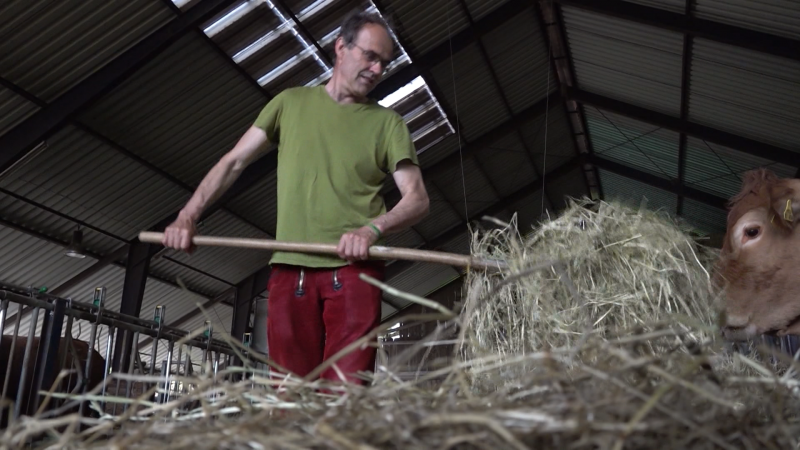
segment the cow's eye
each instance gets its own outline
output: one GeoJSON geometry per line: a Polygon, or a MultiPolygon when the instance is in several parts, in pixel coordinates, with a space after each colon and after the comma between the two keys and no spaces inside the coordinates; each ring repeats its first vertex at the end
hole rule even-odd
{"type": "Polygon", "coordinates": [[[747,228],[745,231],[746,236],[750,238],[754,238],[757,237],[760,231],[760,228],[756,227],[750,227],[752,228],[747,228]]]}

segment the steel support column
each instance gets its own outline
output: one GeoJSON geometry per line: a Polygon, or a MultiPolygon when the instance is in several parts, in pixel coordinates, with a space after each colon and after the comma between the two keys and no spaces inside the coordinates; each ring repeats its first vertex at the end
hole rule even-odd
{"type": "MultiPolygon", "coordinates": [[[[129,250],[120,308],[120,313],[136,317],[140,316],[151,256],[151,245],[139,242],[131,245],[129,250]]],[[[118,328],[115,338],[112,369],[117,371],[128,367],[133,347],[133,333],[129,331],[118,328]]]]}
{"type": "Polygon", "coordinates": [[[72,88],[46,107],[42,109],[7,133],[0,137],[0,174],[6,170],[43,140],[54,133],[73,116],[79,114],[100,97],[111,90],[185,34],[231,5],[238,0],[204,0],[151,34],[72,88]]]}

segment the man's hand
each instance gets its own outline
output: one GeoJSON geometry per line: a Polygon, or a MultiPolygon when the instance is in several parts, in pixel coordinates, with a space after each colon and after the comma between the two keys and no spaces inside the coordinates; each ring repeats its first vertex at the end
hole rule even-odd
{"type": "Polygon", "coordinates": [[[368,248],[378,240],[378,234],[368,226],[365,226],[347,233],[342,236],[338,245],[337,250],[339,257],[351,262],[368,259],[369,255],[368,248]]]}
{"type": "Polygon", "coordinates": [[[193,244],[192,240],[196,233],[196,227],[194,221],[180,213],[178,218],[170,225],[165,229],[164,236],[161,244],[168,248],[172,248],[186,252],[190,254],[194,251],[196,246],[193,244]]]}

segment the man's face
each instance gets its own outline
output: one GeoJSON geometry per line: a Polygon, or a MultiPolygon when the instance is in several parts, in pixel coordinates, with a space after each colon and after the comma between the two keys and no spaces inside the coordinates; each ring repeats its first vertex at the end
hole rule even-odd
{"type": "Polygon", "coordinates": [[[367,95],[377,84],[381,79],[386,68],[391,60],[393,53],[393,43],[387,31],[381,26],[373,24],[366,24],[359,32],[351,46],[346,46],[340,37],[337,41],[336,48],[338,68],[349,92],[362,97],[367,95]]]}

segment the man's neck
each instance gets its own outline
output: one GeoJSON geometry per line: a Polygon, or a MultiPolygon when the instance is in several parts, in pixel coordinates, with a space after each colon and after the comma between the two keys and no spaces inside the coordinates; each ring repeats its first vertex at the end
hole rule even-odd
{"type": "Polygon", "coordinates": [[[359,97],[347,92],[338,76],[334,72],[334,74],[326,85],[325,87],[326,91],[335,102],[342,104],[346,104],[365,103],[369,100],[365,97],[359,97]]]}

